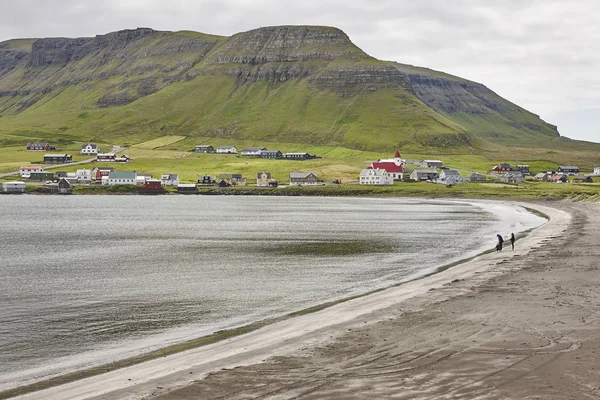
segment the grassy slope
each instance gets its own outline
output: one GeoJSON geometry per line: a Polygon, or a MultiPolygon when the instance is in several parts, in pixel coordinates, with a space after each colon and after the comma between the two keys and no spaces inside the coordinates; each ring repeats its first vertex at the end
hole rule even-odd
{"type": "MultiPolygon", "coordinates": [[[[92,141],[102,144],[108,150],[112,144],[132,146],[154,140],[150,148],[178,150],[145,152],[140,149],[129,150],[140,170],[149,169],[155,173],[179,170],[190,181],[197,174],[207,172],[256,172],[271,166],[252,161],[250,168],[241,163],[223,164],[220,159],[201,159],[180,150],[188,150],[195,144],[233,144],[238,146],[261,145],[286,151],[315,149],[310,151],[326,157],[322,160],[304,163],[303,168],[315,169],[328,178],[353,176],[371,160],[388,156],[397,148],[407,157],[421,158],[434,156],[469,170],[485,171],[498,162],[526,162],[541,170],[560,164],[576,164],[589,169],[599,164],[595,147],[562,141],[559,148],[549,141],[543,143],[524,141],[526,145],[539,145],[534,148],[497,145],[474,137],[468,145],[437,147],[423,146],[430,138],[470,131],[499,131],[508,138],[518,132],[507,123],[506,116],[492,114],[485,116],[436,113],[402,87],[363,92],[350,98],[316,86],[305,79],[294,79],[277,83],[259,81],[242,85],[226,72],[240,68],[238,64],[214,65],[215,57],[240,50],[223,38],[191,32],[163,33],[140,40],[131,51],[131,57],[92,67],[101,55],[93,54],[68,67],[28,68],[29,73],[38,74],[35,79],[25,77],[23,67],[0,79],[0,90],[21,86],[35,88],[73,76],[93,79],[55,89],[44,95],[35,94],[0,98],[0,107],[6,109],[0,120],[0,147],[21,145],[31,140],[48,140],[58,144],[60,149],[76,153],[81,143],[92,141]],[[129,87],[131,81],[182,74],[186,71],[202,74],[196,78],[168,85],[161,90],[125,106],[100,108],[95,104],[105,93],[117,91],[135,93],[136,85],[129,87]],[[177,61],[194,66],[169,71],[174,62],[171,56],[140,57],[147,50],[168,47],[190,37],[215,42],[216,46],[202,61],[192,52],[177,55],[177,61]],[[187,138],[172,144],[160,141],[163,136],[179,136],[187,138]],[[19,102],[35,99],[35,104],[17,113],[19,102]],[[342,147],[351,148],[349,157],[335,155],[342,147]],[[125,71],[140,71],[131,75],[125,71]]],[[[294,63],[299,68],[311,69],[317,75],[341,67],[384,67],[392,64],[370,58],[350,43],[336,50],[341,55],[332,61],[317,60],[294,63]]],[[[0,172],[31,160],[30,154],[22,154],[16,147],[0,151],[5,157],[0,162],[0,172]]],[[[402,72],[428,74],[437,78],[463,82],[468,81],[439,72],[408,66],[398,67],[402,72]]],[[[278,162],[276,172],[285,175],[297,166],[278,162]]],[[[6,42],[2,45],[27,49],[31,40],[6,42]]],[[[491,91],[488,99],[478,99],[461,94],[468,101],[500,101],[491,91]]],[[[535,123],[537,117],[528,113],[519,116],[522,123],[535,123]]],[[[295,50],[302,52],[320,52],[328,49],[310,46],[295,50]]],[[[267,65],[285,68],[286,63],[267,65]]],[[[263,66],[250,67],[254,72],[263,66]]]]}

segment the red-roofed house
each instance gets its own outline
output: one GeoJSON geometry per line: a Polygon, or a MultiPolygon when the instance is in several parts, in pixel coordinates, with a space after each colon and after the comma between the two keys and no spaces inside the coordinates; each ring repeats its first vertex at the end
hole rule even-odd
{"type": "Polygon", "coordinates": [[[372,162],[371,166],[367,169],[379,169],[384,170],[391,176],[393,180],[402,180],[404,171],[404,163],[400,155],[399,151],[397,151],[393,159],[389,160],[380,160],[376,162],[372,162]]]}

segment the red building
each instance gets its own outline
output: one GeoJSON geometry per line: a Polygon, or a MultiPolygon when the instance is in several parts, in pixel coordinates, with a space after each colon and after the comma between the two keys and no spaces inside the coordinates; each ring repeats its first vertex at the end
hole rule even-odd
{"type": "Polygon", "coordinates": [[[159,194],[166,193],[165,189],[163,188],[162,183],[160,180],[154,179],[147,179],[143,185],[139,187],[140,193],[145,194],[159,194]]]}
{"type": "Polygon", "coordinates": [[[31,142],[27,144],[26,149],[28,151],[41,151],[56,150],[55,146],[51,145],[47,142],[31,142]]]}
{"type": "Polygon", "coordinates": [[[398,150],[395,154],[393,159],[389,160],[380,160],[377,162],[372,162],[371,166],[367,169],[379,169],[384,170],[395,180],[402,180],[404,171],[404,163],[398,150]]]}
{"type": "Polygon", "coordinates": [[[494,172],[508,172],[512,171],[512,168],[510,164],[503,163],[503,164],[496,165],[492,170],[494,172]]]}
{"type": "Polygon", "coordinates": [[[116,169],[114,168],[94,168],[92,171],[92,180],[101,181],[102,181],[102,177],[109,176],[110,172],[116,171],[116,169]]]}

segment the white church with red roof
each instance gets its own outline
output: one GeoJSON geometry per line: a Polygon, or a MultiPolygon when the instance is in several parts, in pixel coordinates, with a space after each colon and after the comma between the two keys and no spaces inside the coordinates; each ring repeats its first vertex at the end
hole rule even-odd
{"type": "Polygon", "coordinates": [[[391,176],[393,180],[402,180],[404,171],[404,162],[401,157],[401,156],[398,150],[395,154],[393,159],[380,160],[376,162],[372,162],[370,167],[367,169],[379,169],[384,170],[391,176]]]}

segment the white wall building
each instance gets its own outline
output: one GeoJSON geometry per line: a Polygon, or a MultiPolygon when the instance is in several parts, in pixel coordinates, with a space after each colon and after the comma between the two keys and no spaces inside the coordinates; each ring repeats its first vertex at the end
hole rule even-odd
{"type": "Polygon", "coordinates": [[[394,180],[390,174],[386,170],[380,169],[363,169],[360,174],[360,178],[359,180],[361,185],[393,185],[394,180]]]}
{"type": "Polygon", "coordinates": [[[440,183],[453,185],[463,183],[463,178],[457,170],[451,169],[442,169],[438,177],[438,182],[440,183]]]}
{"type": "Polygon", "coordinates": [[[163,186],[177,186],[179,185],[179,181],[178,174],[162,174],[160,179],[163,186]]]}
{"type": "Polygon", "coordinates": [[[80,154],[85,155],[96,155],[99,153],[99,149],[97,145],[95,144],[93,144],[89,143],[91,144],[86,144],[82,145],[82,148],[80,154]]]}
{"type": "Polygon", "coordinates": [[[237,148],[234,146],[218,146],[216,150],[216,153],[221,154],[237,154],[237,148]]]}
{"type": "Polygon", "coordinates": [[[125,171],[121,172],[115,171],[111,171],[106,180],[106,184],[103,176],[102,183],[108,185],[135,185],[137,182],[137,173],[134,171],[125,171]]]}
{"type": "Polygon", "coordinates": [[[44,172],[44,170],[42,166],[37,165],[34,165],[30,166],[21,166],[19,172],[20,176],[23,177],[28,177],[33,173],[37,173],[44,172]]]}
{"type": "Polygon", "coordinates": [[[79,182],[90,182],[91,180],[91,170],[87,169],[77,169],[75,175],[75,179],[79,182]]]}

